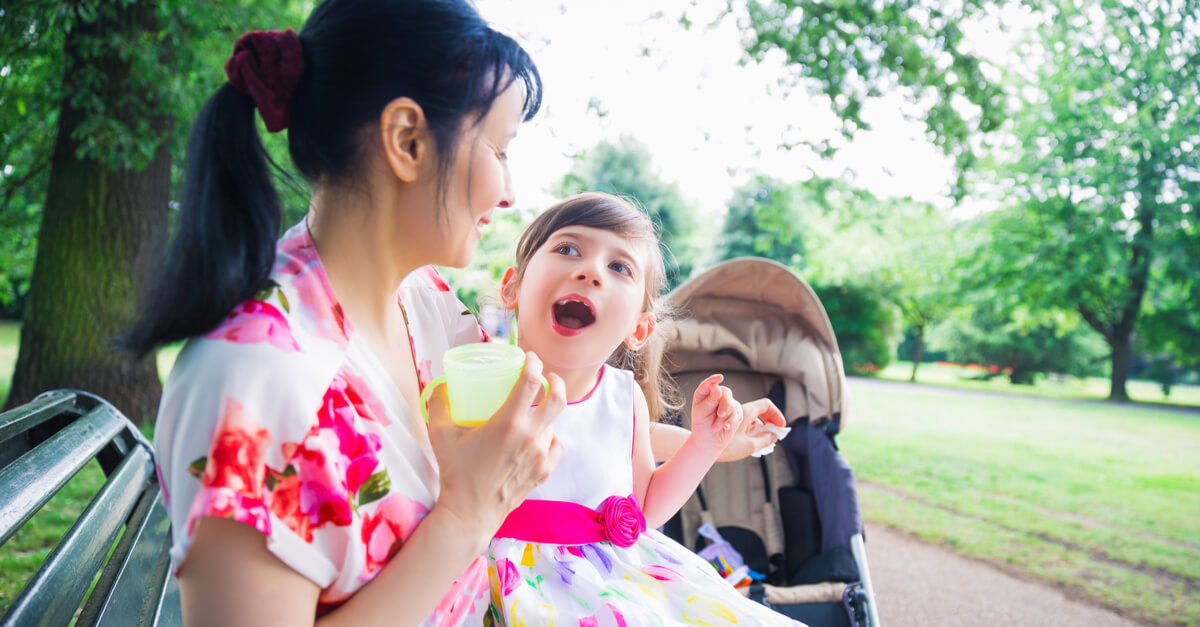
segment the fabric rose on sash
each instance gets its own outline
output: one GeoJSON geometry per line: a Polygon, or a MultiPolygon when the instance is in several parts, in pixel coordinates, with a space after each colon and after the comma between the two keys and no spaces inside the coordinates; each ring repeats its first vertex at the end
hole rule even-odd
{"type": "Polygon", "coordinates": [[[606,539],[618,547],[625,548],[632,546],[639,536],[646,528],[644,516],[636,499],[633,495],[624,497],[613,495],[600,504],[598,522],[603,526],[606,539]]]}

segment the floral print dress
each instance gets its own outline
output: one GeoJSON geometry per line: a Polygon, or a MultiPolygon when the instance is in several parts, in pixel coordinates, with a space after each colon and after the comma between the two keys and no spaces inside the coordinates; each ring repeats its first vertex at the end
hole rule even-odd
{"type": "Polygon", "coordinates": [[[568,405],[554,422],[555,436],[564,445],[564,454],[548,480],[533,490],[525,502],[509,515],[488,548],[488,565],[494,621],[508,626],[631,627],[678,625],[733,626],[801,625],[747,598],[719,576],[713,565],[656,530],[647,530],[637,498],[633,494],[632,462],[634,423],[633,373],[604,365],[595,388],[584,399],[568,405]]]}
{"type": "MultiPolygon", "coordinates": [[[[414,416],[387,372],[342,313],[304,221],[288,230],[279,242],[268,288],[235,308],[215,331],[189,341],[179,355],[165,386],[154,434],[160,481],[172,524],[171,561],[176,572],[188,550],[198,520],[206,515],[228,518],[250,525],[266,536],[268,549],[279,559],[320,587],[318,614],[337,606],[379,573],[385,563],[419,525],[438,496],[438,471],[423,420],[414,416]]],[[[454,345],[488,339],[433,268],[423,268],[404,280],[396,299],[406,315],[421,386],[440,373],[441,354],[454,345]]],[[[456,582],[422,625],[480,625],[490,603],[485,563],[481,556],[456,582]]]]}

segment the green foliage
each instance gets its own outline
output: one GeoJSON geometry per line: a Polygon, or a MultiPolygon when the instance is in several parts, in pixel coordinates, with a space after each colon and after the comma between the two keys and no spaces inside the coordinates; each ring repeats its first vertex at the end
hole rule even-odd
{"type": "Polygon", "coordinates": [[[804,221],[803,212],[808,197],[800,185],[788,186],[764,177],[759,178],[736,190],[728,206],[723,229],[717,244],[719,260],[748,256],[762,256],[776,261],[800,271],[805,266],[804,221]]]}
{"type": "Polygon", "coordinates": [[[1109,353],[1102,340],[1083,326],[1077,314],[1069,312],[1054,312],[1035,314],[1023,307],[1008,311],[991,303],[980,302],[970,309],[959,310],[958,314],[935,328],[931,334],[931,345],[945,352],[951,361],[989,365],[1008,370],[1011,383],[1030,384],[1037,373],[1060,373],[1082,376],[1102,373],[1100,366],[1109,353]]]}
{"type": "MultiPolygon", "coordinates": [[[[224,80],[223,65],[238,34],[253,29],[298,27],[313,3],[296,1],[263,3],[241,0],[200,3],[177,0],[157,0],[143,18],[148,21],[138,38],[125,37],[109,25],[127,1],[90,0],[68,3],[52,0],[33,0],[5,5],[0,11],[0,260],[0,308],[16,317],[28,287],[58,127],[59,113],[64,102],[82,118],[74,134],[80,157],[92,159],[114,170],[143,168],[165,141],[173,154],[173,181],[178,189],[180,166],[191,121],[207,99],[224,80]],[[110,74],[110,69],[91,62],[113,55],[129,61],[132,69],[120,82],[110,74]],[[78,67],[66,68],[65,44],[70,33],[81,59],[78,67]],[[176,121],[167,137],[151,128],[151,120],[164,115],[176,121]],[[131,113],[120,120],[112,113],[118,108],[131,113]],[[117,99],[106,105],[105,96],[117,94],[117,99]]],[[[279,137],[269,139],[267,148],[277,160],[285,154],[279,137]]],[[[307,203],[285,193],[285,205],[305,207],[307,203]]]]}
{"type": "Polygon", "coordinates": [[[606,192],[632,199],[639,205],[645,208],[658,224],[667,270],[668,288],[673,288],[692,273],[696,253],[692,240],[695,229],[692,217],[694,209],[683,199],[678,184],[663,182],[654,171],[648,149],[631,137],[623,136],[617,143],[606,141],[577,155],[572,169],[561,181],[557,192],[562,198],[586,191],[606,192]]]}
{"type": "Polygon", "coordinates": [[[874,292],[867,288],[847,284],[843,285],[812,285],[814,290],[821,301],[830,319],[847,372],[868,375],[887,366],[894,357],[899,338],[899,330],[894,309],[874,292]]]}
{"type": "Polygon", "coordinates": [[[63,58],[63,31],[64,11],[60,2],[23,2],[0,10],[0,24],[0,261],[0,310],[5,318],[19,318],[22,304],[28,289],[36,248],[36,240],[49,172],[50,157],[57,128],[63,58]]]}
{"type": "Polygon", "coordinates": [[[1160,251],[1160,255],[1169,260],[1162,264],[1162,280],[1148,298],[1145,313],[1140,324],[1139,341],[1147,350],[1163,352],[1171,356],[1177,366],[1200,369],[1200,275],[1194,267],[1200,260],[1200,226],[1197,226],[1194,207],[1188,217],[1181,221],[1179,236],[1160,251]]]}
{"type": "Polygon", "coordinates": [[[1011,205],[982,222],[988,236],[971,270],[979,281],[1041,310],[1073,309],[1113,346],[1113,398],[1124,398],[1124,360],[1146,302],[1159,314],[1153,335],[1157,344],[1179,351],[1200,328],[1186,303],[1200,274],[1200,264],[1195,264],[1195,199],[1200,197],[1200,153],[1193,148],[1200,143],[1200,76],[1188,69],[1200,63],[1200,31],[1185,17],[1200,14],[1200,2],[1137,5],[1107,0],[1076,6],[1064,2],[1045,8],[1033,39],[1019,48],[1025,63],[1010,74],[1009,99],[1019,104],[1007,129],[1015,139],[1015,150],[998,158],[997,176],[1011,205]]]}
{"type": "MultiPolygon", "coordinates": [[[[864,102],[898,86],[906,89],[912,99],[928,103],[925,121],[933,142],[954,157],[961,173],[972,167],[977,157],[970,138],[995,129],[1004,117],[1004,95],[991,76],[997,75],[986,60],[974,54],[961,28],[964,22],[983,17],[998,3],[987,0],[968,0],[954,4],[903,0],[750,0],[742,26],[748,36],[747,53],[759,62],[772,53],[783,52],[792,72],[791,83],[826,95],[834,112],[843,120],[842,134],[849,139],[860,129],[870,129],[861,116],[864,102]]],[[[834,149],[828,144],[813,147],[827,156],[834,149]]]]}

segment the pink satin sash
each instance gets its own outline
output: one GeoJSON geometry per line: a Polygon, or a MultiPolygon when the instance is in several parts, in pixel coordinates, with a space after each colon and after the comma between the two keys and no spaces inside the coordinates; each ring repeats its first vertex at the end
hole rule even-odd
{"type": "Polygon", "coordinates": [[[635,497],[610,496],[595,510],[573,502],[529,499],[525,501],[510,513],[494,536],[498,538],[512,538],[528,542],[572,545],[608,541],[622,547],[629,547],[645,529],[645,520],[635,497]]]}

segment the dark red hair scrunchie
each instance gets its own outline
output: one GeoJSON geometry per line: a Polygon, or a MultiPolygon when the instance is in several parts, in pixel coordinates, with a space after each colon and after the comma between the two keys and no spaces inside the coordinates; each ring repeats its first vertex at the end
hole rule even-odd
{"type": "Polygon", "coordinates": [[[291,98],[303,72],[303,56],[299,38],[291,28],[284,31],[252,31],[244,34],[235,41],[233,53],[224,66],[229,83],[236,89],[252,98],[264,121],[268,131],[274,133],[287,128],[290,123],[290,108],[291,98]]]}

